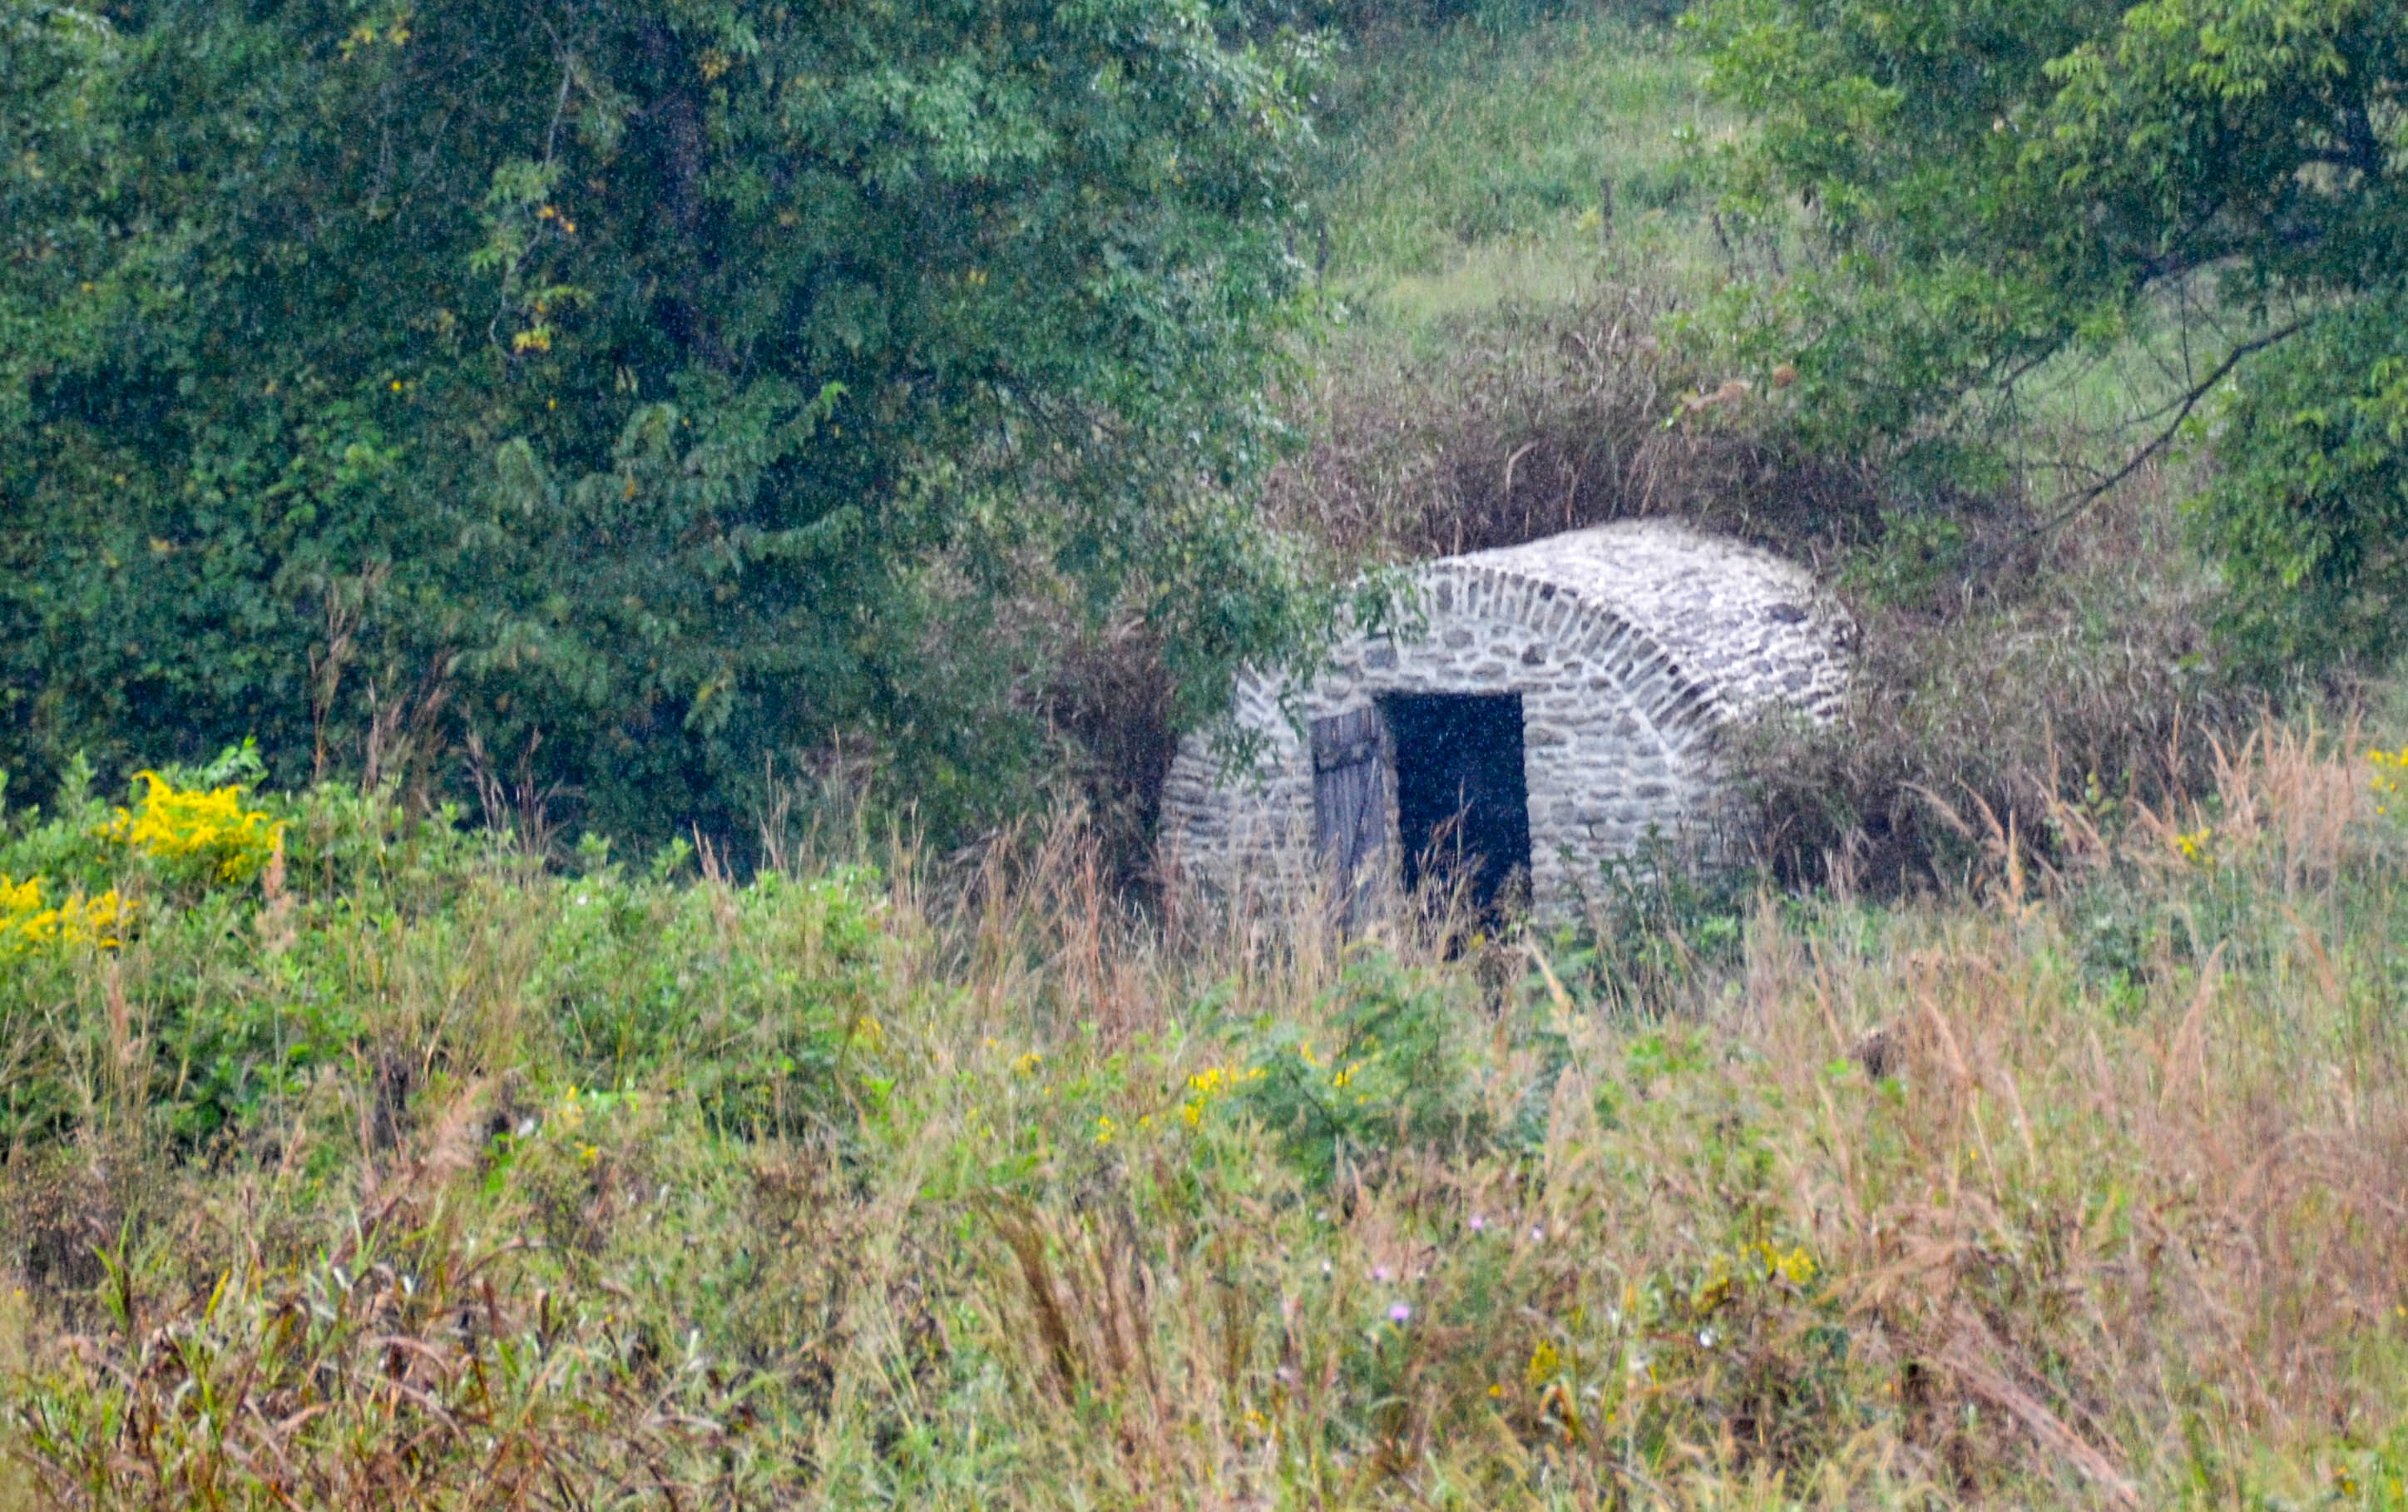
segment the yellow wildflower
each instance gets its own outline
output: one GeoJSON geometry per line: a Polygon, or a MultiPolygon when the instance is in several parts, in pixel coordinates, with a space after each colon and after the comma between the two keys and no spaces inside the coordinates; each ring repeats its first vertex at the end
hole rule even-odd
{"type": "Polygon", "coordinates": [[[2368,749],[2367,758],[2374,769],[2370,775],[2370,784],[2377,798],[2377,814],[2389,814],[2393,806],[2408,795],[2408,746],[2403,746],[2398,752],[2390,752],[2378,749],[2368,749]]]}
{"type": "Polygon", "coordinates": [[[75,892],[56,906],[45,906],[41,877],[29,877],[21,883],[0,873],[0,957],[24,954],[36,949],[85,946],[100,949],[117,949],[135,908],[113,889],[93,897],[75,892]]]}
{"type": "Polygon", "coordinates": [[[1526,1367],[1526,1378],[1533,1389],[1544,1386],[1561,1372],[1561,1357],[1551,1342],[1541,1341],[1534,1349],[1526,1367]]]}
{"type": "Polygon", "coordinates": [[[284,826],[263,811],[243,808],[241,786],[233,783],[212,790],[180,790],[157,773],[148,770],[136,774],[148,789],[132,810],[121,807],[101,833],[106,837],[161,861],[214,863],[213,878],[223,882],[246,881],[266,865],[284,826]]]}

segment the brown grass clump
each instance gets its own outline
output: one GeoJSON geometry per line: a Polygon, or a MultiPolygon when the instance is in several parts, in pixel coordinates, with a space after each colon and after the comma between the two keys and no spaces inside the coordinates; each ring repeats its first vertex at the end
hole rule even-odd
{"type": "Polygon", "coordinates": [[[1296,407],[1310,448],[1275,476],[1267,504],[1274,519],[1354,560],[1413,560],[1503,546],[1613,520],[1670,513],[1813,557],[1860,532],[1868,521],[1867,479],[1844,469],[1788,456],[1726,421],[1749,400],[1745,388],[1715,387],[1665,349],[1656,334],[1675,298],[1652,284],[1606,282],[1569,308],[1506,306],[1492,315],[1448,327],[1436,352],[1392,339],[1341,337],[1319,358],[1316,379],[1296,407]]]}

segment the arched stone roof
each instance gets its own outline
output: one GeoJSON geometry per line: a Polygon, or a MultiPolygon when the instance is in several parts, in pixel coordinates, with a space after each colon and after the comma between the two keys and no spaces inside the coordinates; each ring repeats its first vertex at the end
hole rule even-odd
{"type": "Polygon", "coordinates": [[[1633,672],[1664,670],[1672,696],[1659,710],[1676,723],[1689,707],[1711,720],[1729,719],[1784,705],[1814,718],[1831,715],[1844,692],[1854,621],[1801,566],[1743,543],[1710,536],[1670,521],[1623,521],[1426,563],[1412,575],[1434,619],[1459,611],[1510,615],[1566,645],[1597,649],[1621,634],[1631,637],[1633,672]]]}
{"type": "Polygon", "coordinates": [[[1248,675],[1238,680],[1236,720],[1264,737],[1263,758],[1249,774],[1224,772],[1200,737],[1185,741],[1164,789],[1164,838],[1189,869],[1227,885],[1280,890],[1314,873],[1314,762],[1302,725],[1375,706],[1385,697],[1424,693],[1510,693],[1520,697],[1534,887],[1542,906],[1561,906],[1599,862],[1646,844],[1649,835],[1714,828],[1723,810],[1716,732],[1730,721],[1783,706],[1817,720],[1834,716],[1845,692],[1854,623],[1802,567],[1762,550],[1665,521],[1613,522],[1511,548],[1423,563],[1409,573],[1418,609],[1398,632],[1343,641],[1322,675],[1302,685],[1248,675]]]}

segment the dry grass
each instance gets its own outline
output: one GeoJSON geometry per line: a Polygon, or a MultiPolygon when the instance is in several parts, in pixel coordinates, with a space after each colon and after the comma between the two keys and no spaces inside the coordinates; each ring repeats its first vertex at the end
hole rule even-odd
{"type": "Polygon", "coordinates": [[[2245,735],[2265,700],[2220,674],[2208,632],[2214,585],[2186,552],[2177,512],[2182,480],[2153,471],[2068,528],[2035,533],[2028,512],[2006,508],[1969,517],[1891,517],[1879,537],[1833,563],[1833,577],[1853,603],[1861,630],[1855,689],[1844,719],[1826,732],[1773,724],[1737,742],[1733,756],[1752,797],[1751,830],[1770,872],[1787,885],[1831,882],[1881,893],[1962,884],[1980,856],[1971,825],[2010,827],[2044,850],[2055,842],[2053,801],[2061,791],[2086,793],[2093,806],[2155,802],[2212,778],[2214,742],[2245,735]]]}
{"type": "MultiPolygon", "coordinates": [[[[346,907],[342,884],[301,896],[289,942],[176,933],[6,989],[108,1018],[107,978],[164,1044],[200,976],[291,1006],[296,982],[351,995],[358,1045],[206,1151],[123,1108],[12,1137],[0,1350],[20,1502],[64,1506],[1384,1505],[2393,1505],[2408,1454],[2395,1411],[2408,1376],[2408,1048],[2397,952],[2408,830],[2372,810],[2358,743],[2277,724],[2213,752],[2203,782],[2118,811],[2057,792],[2048,849],[1974,820],[1980,865],[1966,901],[1887,908],[1759,902],[1737,952],[1643,1016],[1583,995],[1567,940],[1514,941],[1451,962],[1411,934],[1340,945],[1306,928],[1190,910],[1151,922],[1120,903],[1091,832],[1070,820],[946,867],[896,856],[884,880],[650,883],[478,861],[397,915],[346,907]],[[841,1003],[843,1053],[793,1068],[770,1122],[712,1119],[708,1041],[633,1061],[598,1094],[590,1024],[612,1009],[610,972],[561,984],[561,950],[594,951],[597,907],[652,956],[628,999],[737,1013],[739,988],[790,1016],[841,1003]],[[869,968],[839,949],[850,897],[869,911],[869,968]],[[372,1047],[419,1067],[395,1095],[372,1047]]],[[[121,1078],[165,1107],[182,1093],[158,1066],[121,1078]]],[[[12,1007],[11,1035],[57,1033],[12,1007]]]]}
{"type": "Polygon", "coordinates": [[[1784,456],[1723,423],[1714,408],[1683,408],[1697,397],[1701,379],[1664,349],[1656,333],[1675,301],[1659,284],[1610,282],[1566,307],[1511,307],[1456,330],[1443,351],[1429,355],[1376,339],[1343,338],[1320,364],[1316,386],[1299,405],[1310,449],[1275,477],[1268,503],[1273,518],[1354,560],[1412,560],[1511,544],[1621,518],[1673,513],[1813,557],[1865,532],[1870,497],[1865,478],[1784,456]]]}

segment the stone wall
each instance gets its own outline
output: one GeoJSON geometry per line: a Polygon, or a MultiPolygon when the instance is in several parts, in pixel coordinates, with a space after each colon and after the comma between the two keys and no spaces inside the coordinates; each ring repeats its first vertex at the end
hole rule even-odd
{"type": "Polygon", "coordinates": [[[1341,647],[1326,675],[1302,689],[1251,676],[1240,678],[1235,718],[1264,748],[1251,772],[1226,772],[1200,736],[1183,743],[1164,792],[1164,834],[1168,855],[1183,874],[1224,889],[1283,898],[1314,881],[1313,771],[1304,731],[1313,719],[1362,708],[1386,693],[1508,693],[1522,695],[1534,897],[1544,914],[1572,908],[1604,859],[1632,852],[1650,834],[1697,835],[1711,828],[1718,810],[1717,732],[1732,721],[1778,706],[1827,720],[1844,695],[1853,624],[1803,570],[1767,553],[1659,521],[1601,526],[1518,547],[1428,563],[1412,573],[1420,611],[1417,634],[1358,637],[1341,647]]]}

